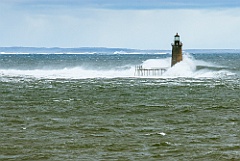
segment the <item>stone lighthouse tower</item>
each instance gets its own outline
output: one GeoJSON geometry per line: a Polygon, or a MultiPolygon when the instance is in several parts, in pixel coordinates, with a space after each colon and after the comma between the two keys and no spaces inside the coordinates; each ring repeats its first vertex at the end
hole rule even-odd
{"type": "Polygon", "coordinates": [[[173,66],[177,63],[181,61],[182,61],[182,42],[180,42],[180,35],[179,37],[178,32],[174,37],[174,43],[172,45],[172,61],[171,66],[173,66]]]}

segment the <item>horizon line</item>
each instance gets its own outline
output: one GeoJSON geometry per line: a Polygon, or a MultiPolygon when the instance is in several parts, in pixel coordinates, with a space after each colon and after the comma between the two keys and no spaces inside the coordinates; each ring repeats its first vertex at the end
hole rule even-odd
{"type": "MultiPolygon", "coordinates": [[[[61,49],[74,49],[89,48],[110,49],[122,49],[139,50],[172,50],[170,49],[142,49],[134,48],[118,47],[112,47],[96,46],[89,46],[73,47],[60,47],[56,46],[48,47],[40,46],[42,47],[32,46],[0,46],[0,48],[39,48],[52,49],[56,48],[61,49]]],[[[240,50],[240,48],[186,48],[183,50],[240,50]]]]}

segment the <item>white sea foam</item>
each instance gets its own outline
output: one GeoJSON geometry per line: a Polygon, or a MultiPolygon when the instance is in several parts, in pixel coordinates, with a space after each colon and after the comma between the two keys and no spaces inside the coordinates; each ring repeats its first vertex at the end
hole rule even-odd
{"type": "MultiPolygon", "coordinates": [[[[28,70],[6,69],[0,69],[0,76],[21,77],[30,77],[37,78],[42,79],[40,78],[55,79],[59,78],[70,79],[76,79],[97,78],[115,78],[122,77],[120,78],[136,77],[140,76],[134,76],[135,70],[135,66],[130,66],[126,68],[125,66],[119,69],[97,70],[83,68],[79,66],[79,67],[68,68],[60,69],[42,69],[28,70]]],[[[227,70],[224,70],[220,68],[216,70],[213,70],[208,66],[213,67],[217,67],[217,65],[207,62],[196,60],[188,54],[185,54],[182,61],[178,63],[174,66],[170,68],[171,61],[170,57],[162,59],[149,59],[145,61],[141,64],[144,68],[168,68],[168,70],[160,76],[146,76],[147,78],[151,77],[158,78],[174,78],[178,77],[197,78],[206,77],[210,78],[226,76],[232,75],[233,73],[227,70]],[[197,66],[203,66],[207,67],[197,70],[197,66]]]]}
{"type": "Polygon", "coordinates": [[[166,135],[166,133],[162,132],[161,132],[157,134],[164,136],[166,135]]]}
{"type": "Polygon", "coordinates": [[[206,62],[201,60],[196,60],[191,56],[187,54],[186,54],[184,55],[183,56],[183,61],[180,62],[176,64],[165,72],[162,77],[167,78],[181,77],[196,78],[203,78],[201,77],[213,78],[225,76],[235,74],[230,71],[221,69],[221,66],[219,66],[210,62],[206,62]],[[198,65],[202,67],[202,69],[198,70],[197,69],[198,65]],[[216,68],[216,70],[212,70],[211,68],[216,68]]]}
{"type": "Polygon", "coordinates": [[[169,57],[170,58],[158,59],[149,59],[143,62],[142,67],[145,68],[149,68],[147,69],[154,68],[170,68],[171,62],[171,58],[169,57]]]}
{"type": "Polygon", "coordinates": [[[126,70],[88,70],[80,67],[77,67],[73,68],[56,69],[52,70],[50,69],[44,70],[39,70],[41,69],[33,70],[17,70],[13,69],[5,70],[0,70],[0,74],[4,76],[25,77],[45,78],[52,79],[62,78],[67,79],[76,79],[95,78],[106,78],[125,77],[132,77],[134,73],[134,68],[133,68],[126,70]]]}

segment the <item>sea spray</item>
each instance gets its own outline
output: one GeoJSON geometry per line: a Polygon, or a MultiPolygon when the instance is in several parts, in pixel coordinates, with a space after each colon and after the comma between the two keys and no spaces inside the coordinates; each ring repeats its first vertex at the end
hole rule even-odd
{"type": "Polygon", "coordinates": [[[171,63],[171,59],[169,56],[168,58],[158,59],[149,59],[143,62],[142,65],[143,68],[151,69],[152,68],[170,68],[171,63]]]}
{"type": "MultiPolygon", "coordinates": [[[[229,67],[223,67],[214,63],[201,60],[196,60],[192,55],[185,53],[183,56],[183,61],[176,64],[172,67],[170,67],[171,63],[171,57],[153,58],[150,56],[145,55],[146,59],[141,62],[137,63],[135,59],[143,55],[123,55],[119,57],[119,54],[116,60],[113,55],[106,56],[102,60],[100,56],[96,58],[96,55],[90,55],[86,57],[79,55],[78,56],[74,55],[74,57],[81,57],[78,63],[75,59],[73,60],[68,55],[66,60],[64,55],[60,56],[56,55],[56,56],[53,55],[50,57],[52,62],[48,68],[43,60],[36,62],[37,66],[29,65],[28,69],[18,69],[16,65],[17,63],[12,62],[13,66],[12,68],[10,63],[8,68],[0,68],[0,75],[10,77],[24,77],[42,79],[76,79],[99,78],[127,78],[134,77],[138,78],[140,76],[134,76],[135,70],[135,65],[140,65],[147,69],[156,68],[167,68],[167,71],[161,75],[154,76],[154,78],[170,78],[185,77],[192,78],[207,77],[211,78],[218,77],[223,77],[235,74],[227,68],[229,67]],[[126,60],[126,57],[131,57],[131,59],[126,60]],[[68,65],[72,63],[72,61],[75,63],[71,66],[68,65]]],[[[29,58],[33,61],[39,59],[31,59],[32,58],[27,56],[22,58],[20,63],[27,63],[29,58]]],[[[7,59],[15,59],[20,57],[16,56],[13,55],[7,59]]],[[[145,78],[151,78],[150,76],[145,78]]],[[[44,59],[43,55],[41,58],[44,59]]]]}
{"type": "Polygon", "coordinates": [[[180,62],[176,64],[172,67],[167,70],[163,75],[165,77],[191,77],[193,76],[195,71],[196,71],[196,62],[194,58],[190,55],[189,54],[185,54],[184,56],[183,54],[183,61],[180,62]]]}
{"type": "Polygon", "coordinates": [[[203,61],[199,60],[197,60],[191,55],[187,53],[186,52],[183,56],[183,61],[180,62],[176,64],[172,67],[170,66],[171,64],[171,57],[166,58],[162,59],[149,59],[145,61],[142,63],[142,67],[147,69],[156,68],[166,68],[167,70],[166,72],[161,75],[159,75],[156,77],[163,78],[167,78],[186,77],[190,78],[203,77],[215,77],[221,75],[218,73],[223,73],[223,72],[219,70],[215,71],[210,69],[208,69],[208,67],[217,68],[218,66],[210,62],[203,61]],[[204,69],[199,70],[196,68],[199,66],[200,66],[204,69]]]}
{"type": "Polygon", "coordinates": [[[108,70],[99,70],[85,69],[81,67],[76,67],[72,68],[56,69],[53,70],[49,69],[41,70],[43,69],[27,70],[17,70],[13,69],[5,70],[0,70],[1,75],[6,76],[22,77],[26,77],[31,78],[29,77],[40,79],[46,79],[44,78],[51,79],[78,79],[97,78],[108,78],[127,77],[133,77],[134,72],[134,68],[127,69],[123,70],[116,70],[112,69],[108,70]]]}

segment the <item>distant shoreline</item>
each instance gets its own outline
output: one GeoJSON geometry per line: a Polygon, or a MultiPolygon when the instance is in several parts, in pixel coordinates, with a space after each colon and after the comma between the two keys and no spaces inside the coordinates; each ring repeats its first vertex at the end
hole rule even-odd
{"type": "MultiPolygon", "coordinates": [[[[138,49],[118,48],[97,47],[87,47],[71,48],[67,48],[53,47],[49,48],[45,47],[0,47],[0,54],[102,54],[152,54],[170,54],[172,50],[153,50],[149,49],[144,50],[138,49]]],[[[182,51],[189,53],[227,53],[240,53],[240,49],[185,49],[182,51]]]]}

